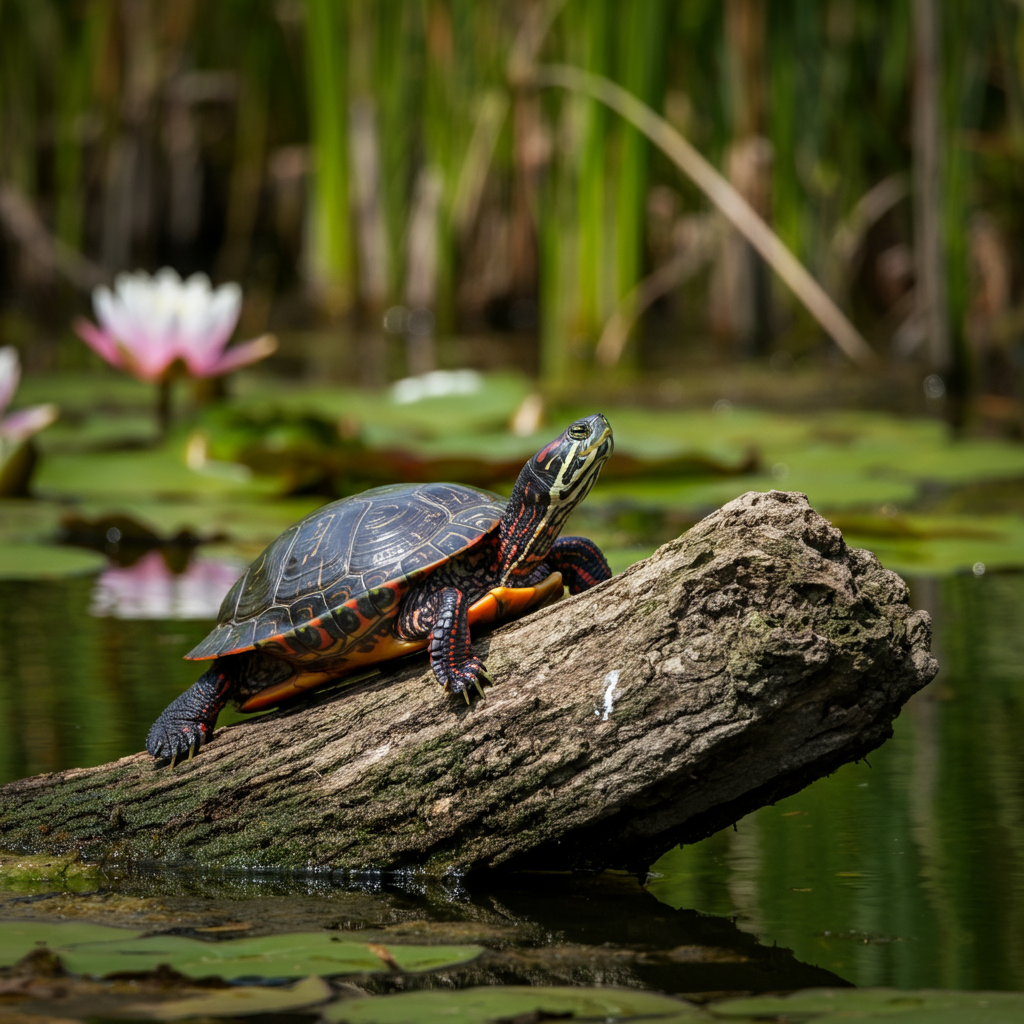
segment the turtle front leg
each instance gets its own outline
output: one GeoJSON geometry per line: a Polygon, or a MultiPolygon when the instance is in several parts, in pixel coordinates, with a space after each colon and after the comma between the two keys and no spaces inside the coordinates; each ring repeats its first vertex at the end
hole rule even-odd
{"type": "Polygon", "coordinates": [[[427,636],[431,667],[435,676],[446,692],[461,694],[470,702],[469,688],[474,686],[483,697],[481,680],[492,681],[482,661],[471,654],[471,641],[468,617],[469,601],[460,588],[449,586],[423,595],[403,608],[398,625],[399,634],[405,639],[421,639],[427,636]]]}
{"type": "Polygon", "coordinates": [[[212,735],[218,715],[228,701],[227,696],[233,682],[219,658],[191,687],[172,702],[159,717],[149,731],[146,744],[148,752],[157,759],[170,758],[172,767],[181,758],[194,754],[212,735]]]}
{"type": "Polygon", "coordinates": [[[570,536],[557,539],[544,561],[552,570],[560,572],[571,594],[577,594],[611,578],[612,574],[604,555],[593,541],[585,537],[577,536],[570,536]]]}

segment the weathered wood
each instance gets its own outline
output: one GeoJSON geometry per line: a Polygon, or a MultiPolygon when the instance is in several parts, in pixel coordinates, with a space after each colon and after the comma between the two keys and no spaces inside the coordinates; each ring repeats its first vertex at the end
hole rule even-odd
{"type": "Polygon", "coordinates": [[[102,766],[40,776],[0,787],[0,845],[41,853],[80,849],[86,856],[180,865],[366,870],[417,866],[435,873],[484,867],[644,867],[675,843],[695,841],[871,751],[891,734],[891,723],[903,702],[935,675],[928,616],[909,609],[905,584],[867,552],[846,547],[840,533],[793,492],[750,493],[731,502],[642,562],[597,588],[505,627],[475,644],[498,684],[471,708],[440,696],[424,658],[386,669],[382,676],[253,721],[224,728],[194,761],[159,771],[144,753],[102,766]]]}

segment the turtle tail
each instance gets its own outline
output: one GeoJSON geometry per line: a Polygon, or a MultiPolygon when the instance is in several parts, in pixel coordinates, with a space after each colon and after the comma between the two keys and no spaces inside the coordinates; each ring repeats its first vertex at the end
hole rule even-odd
{"type": "Polygon", "coordinates": [[[234,681],[225,663],[227,659],[217,658],[197,681],[166,708],[149,730],[146,744],[149,754],[158,759],[170,758],[172,767],[181,758],[194,754],[212,735],[219,713],[228,701],[234,681]]]}

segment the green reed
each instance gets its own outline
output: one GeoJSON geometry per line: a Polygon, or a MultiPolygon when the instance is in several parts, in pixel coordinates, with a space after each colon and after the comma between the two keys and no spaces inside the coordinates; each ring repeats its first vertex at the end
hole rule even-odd
{"type": "MultiPolygon", "coordinates": [[[[326,317],[354,316],[375,327],[385,306],[407,301],[411,229],[423,172],[435,174],[440,197],[431,213],[429,298],[441,336],[484,324],[484,317],[524,299],[538,299],[541,374],[551,387],[590,373],[595,343],[616,307],[654,267],[645,206],[652,186],[673,189],[679,217],[707,211],[707,201],[634,129],[592,99],[509,81],[505,63],[533,7],[510,0],[286,0],[174,5],[112,0],[1,0],[0,16],[0,178],[28,200],[51,236],[111,271],[170,260],[259,288],[270,300],[298,290],[326,317]],[[195,176],[195,229],[172,224],[182,161],[169,158],[172,113],[185,109],[195,176]],[[374,190],[354,179],[353,112],[358,106],[376,155],[374,190]],[[289,196],[269,170],[284,148],[306,149],[305,171],[289,196]],[[282,208],[298,194],[306,205],[301,226],[285,229],[282,208]]],[[[719,168],[741,130],[735,111],[756,98],[773,151],[770,221],[813,274],[827,280],[834,234],[867,191],[888,176],[911,173],[910,97],[914,64],[911,4],[782,0],[764,6],[761,79],[744,82],[726,23],[728,6],[704,0],[567,0],[558,9],[536,59],[581,67],[607,76],[668,117],[719,168]]],[[[970,212],[982,208],[1001,218],[1011,247],[1024,230],[1020,161],[1024,145],[1024,14],[1012,0],[981,4],[942,4],[943,220],[948,248],[950,317],[957,335],[971,306],[970,212]]],[[[857,263],[839,285],[856,323],[885,350],[895,327],[857,263]]],[[[705,335],[706,275],[686,286],[687,301],[669,327],[680,338],[705,335]]],[[[911,202],[905,200],[888,214],[882,235],[912,245],[911,202]]],[[[816,339],[819,331],[785,297],[783,322],[816,339]]],[[[21,263],[7,260],[14,295],[54,285],[19,276],[21,263]]],[[[626,360],[644,334],[641,320],[626,360]]]]}

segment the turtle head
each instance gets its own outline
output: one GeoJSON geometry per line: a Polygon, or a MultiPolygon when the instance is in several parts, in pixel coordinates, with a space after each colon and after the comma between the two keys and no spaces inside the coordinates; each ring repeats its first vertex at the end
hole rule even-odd
{"type": "Polygon", "coordinates": [[[525,466],[517,483],[523,483],[526,500],[557,508],[566,507],[566,514],[585,497],[596,480],[602,466],[613,450],[612,428],[603,414],[595,414],[574,422],[560,435],[536,453],[525,466]]]}
{"type": "Polygon", "coordinates": [[[546,556],[572,510],[586,497],[613,449],[612,428],[603,414],[595,414],[576,421],[534,455],[523,468],[512,491],[501,526],[502,579],[526,575],[546,556]]]}

